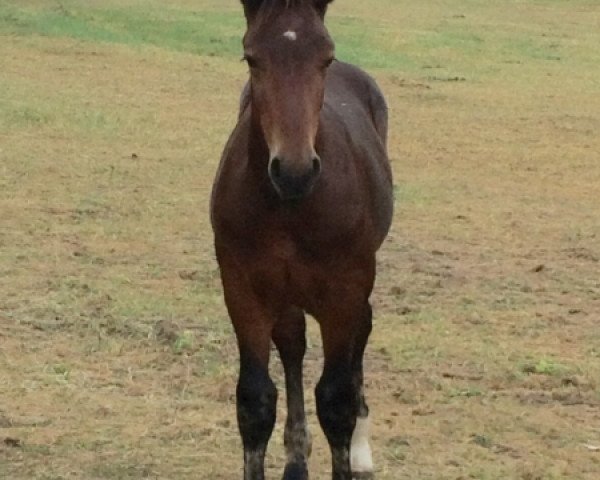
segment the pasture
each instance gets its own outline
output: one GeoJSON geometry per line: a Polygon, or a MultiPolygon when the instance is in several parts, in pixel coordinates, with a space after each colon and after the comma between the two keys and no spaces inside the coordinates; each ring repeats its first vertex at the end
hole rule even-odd
{"type": "MultiPolygon", "coordinates": [[[[238,479],[242,463],[234,400],[238,352],[223,302],[208,216],[210,189],[221,150],[236,119],[239,92],[248,73],[240,60],[244,21],[238,0],[91,0],[0,0],[0,479],[238,479]]],[[[327,17],[339,58],[361,65],[377,79],[390,104],[390,157],[395,175],[396,207],[392,231],[379,256],[379,274],[373,298],[375,328],[366,354],[365,375],[373,422],[373,444],[378,480],[435,479],[593,480],[600,470],[600,6],[593,0],[437,1],[433,2],[336,0],[327,17]]],[[[310,467],[313,479],[330,479],[329,451],[316,419],[313,391],[321,369],[320,339],[314,322],[310,322],[306,372],[309,422],[314,441],[310,467]]],[[[267,456],[267,478],[280,478],[284,464],[283,427],[284,396],[280,391],[278,421],[267,456]]],[[[271,363],[279,389],[284,385],[277,358],[271,363]]]]}

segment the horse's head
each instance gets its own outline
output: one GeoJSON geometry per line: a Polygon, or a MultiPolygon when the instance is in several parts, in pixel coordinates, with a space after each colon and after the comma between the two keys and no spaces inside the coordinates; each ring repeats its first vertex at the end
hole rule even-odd
{"type": "Polygon", "coordinates": [[[247,20],[248,27],[244,39],[244,57],[250,68],[251,107],[254,120],[261,130],[269,150],[268,174],[278,194],[284,199],[298,199],[309,193],[321,170],[321,161],[315,150],[320,111],[323,104],[326,70],[334,58],[334,45],[324,25],[323,21],[329,0],[242,0],[247,20]]]}

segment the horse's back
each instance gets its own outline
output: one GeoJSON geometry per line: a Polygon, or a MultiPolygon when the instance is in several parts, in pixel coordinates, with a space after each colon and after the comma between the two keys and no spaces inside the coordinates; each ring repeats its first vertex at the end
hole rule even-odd
{"type": "Polygon", "coordinates": [[[349,117],[361,119],[361,112],[371,122],[384,146],[387,142],[388,112],[386,101],[381,91],[373,78],[358,67],[344,62],[335,61],[329,69],[326,85],[325,98],[326,105],[345,117],[349,117]]]}
{"type": "Polygon", "coordinates": [[[359,171],[363,172],[373,211],[375,226],[378,232],[377,244],[381,243],[385,237],[390,226],[393,212],[393,196],[392,175],[387,153],[388,110],[383,94],[372,77],[354,65],[336,61],[330,68],[326,82],[324,106],[321,119],[321,128],[328,141],[323,147],[327,154],[339,156],[342,151],[346,157],[341,161],[346,162],[351,158],[356,162],[359,171]]]}

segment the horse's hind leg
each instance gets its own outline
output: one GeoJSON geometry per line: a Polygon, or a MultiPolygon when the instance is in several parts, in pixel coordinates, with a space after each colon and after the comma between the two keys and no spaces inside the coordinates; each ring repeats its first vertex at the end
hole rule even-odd
{"type": "Polygon", "coordinates": [[[359,400],[359,408],[351,443],[351,466],[352,472],[355,478],[365,479],[372,478],[374,469],[371,449],[369,443],[369,410],[365,400],[363,380],[363,357],[367,342],[372,329],[372,311],[371,306],[367,303],[365,310],[365,317],[358,331],[353,354],[353,367],[354,381],[358,388],[360,397],[359,400]]]}
{"type": "Polygon", "coordinates": [[[310,453],[310,438],[307,427],[305,415],[302,364],[306,348],[306,324],[304,314],[300,309],[294,307],[282,314],[275,326],[273,332],[273,340],[279,352],[284,367],[286,384],[287,406],[287,417],[284,436],[284,441],[287,457],[287,462],[282,480],[308,480],[307,460],[310,453]]]}

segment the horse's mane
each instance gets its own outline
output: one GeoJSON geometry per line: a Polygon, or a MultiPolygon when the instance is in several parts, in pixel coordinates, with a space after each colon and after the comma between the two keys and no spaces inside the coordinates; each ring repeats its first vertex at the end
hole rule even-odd
{"type": "Polygon", "coordinates": [[[269,9],[282,6],[286,8],[290,8],[304,5],[309,4],[316,6],[319,8],[324,8],[333,0],[245,0],[247,1],[242,0],[243,3],[248,4],[251,8],[253,5],[255,9],[261,8],[262,9],[269,9]]]}
{"type": "Polygon", "coordinates": [[[286,8],[290,8],[296,6],[298,6],[306,3],[310,3],[312,0],[263,0],[263,3],[268,4],[274,5],[275,4],[281,4],[285,5],[286,8]]]}
{"type": "MultiPolygon", "coordinates": [[[[311,4],[313,5],[320,2],[316,2],[313,0],[263,0],[262,3],[266,8],[280,7],[291,8],[301,6],[307,4],[311,4]]],[[[326,1],[321,3],[327,3],[326,1]]]]}

